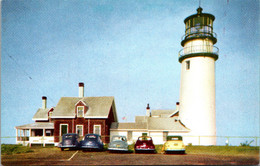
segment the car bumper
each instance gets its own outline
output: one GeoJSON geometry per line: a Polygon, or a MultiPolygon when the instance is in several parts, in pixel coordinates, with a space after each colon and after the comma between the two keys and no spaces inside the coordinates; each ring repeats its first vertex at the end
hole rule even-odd
{"type": "Polygon", "coordinates": [[[185,149],[166,149],[165,152],[185,152],[185,149]]]}
{"type": "Polygon", "coordinates": [[[156,149],[148,149],[136,148],[135,151],[154,151],[156,149]]]}
{"type": "Polygon", "coordinates": [[[78,148],[78,146],[76,145],[61,145],[60,148],[78,148]]]}
{"type": "Polygon", "coordinates": [[[80,148],[85,149],[101,149],[101,148],[97,146],[93,146],[83,145],[85,146],[81,146],[80,148]]]}
{"type": "Polygon", "coordinates": [[[128,149],[124,148],[108,148],[108,150],[113,151],[128,151],[128,149]]]}

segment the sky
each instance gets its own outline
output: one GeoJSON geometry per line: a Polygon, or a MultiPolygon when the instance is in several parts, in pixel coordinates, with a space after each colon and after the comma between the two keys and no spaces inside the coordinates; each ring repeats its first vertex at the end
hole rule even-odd
{"type": "MultiPolygon", "coordinates": [[[[181,64],[178,61],[178,53],[182,48],[180,43],[185,31],[184,18],[196,13],[200,1],[194,0],[101,0],[97,1],[91,0],[2,0],[1,36],[1,143],[15,143],[15,126],[33,123],[32,117],[42,105],[41,96],[47,96],[47,107],[55,107],[61,97],[78,97],[78,82],[85,82],[85,96],[114,96],[119,122],[134,122],[135,116],[146,114],[146,104],[150,104],[151,109],[175,109],[175,105],[179,98],[181,64]]],[[[214,45],[219,48],[219,58],[216,62],[216,116],[217,136],[259,136],[259,61],[259,0],[201,0],[201,5],[203,12],[213,14],[216,18],[214,22],[214,31],[217,35],[218,42],[214,45]]]]}

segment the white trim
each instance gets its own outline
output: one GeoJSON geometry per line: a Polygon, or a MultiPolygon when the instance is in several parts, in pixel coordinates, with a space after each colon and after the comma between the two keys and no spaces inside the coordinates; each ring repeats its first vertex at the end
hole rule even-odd
{"type": "Polygon", "coordinates": [[[101,125],[93,125],[93,132],[94,134],[98,134],[97,133],[95,133],[95,127],[97,126],[101,127],[100,128],[98,135],[99,134],[101,137],[101,128],[102,130],[101,125]]]}
{"type": "Polygon", "coordinates": [[[68,132],[68,124],[65,124],[61,123],[60,125],[60,129],[59,136],[63,136],[61,134],[62,131],[61,128],[62,125],[67,125],[67,134],[68,132]]]}
{"type": "Polygon", "coordinates": [[[141,131],[148,132],[153,131],[151,132],[158,131],[164,131],[179,132],[190,132],[190,130],[186,131],[180,130],[152,130],[138,129],[110,129],[110,131],[141,131]]]}
{"type": "Polygon", "coordinates": [[[38,120],[48,120],[48,118],[32,118],[32,120],[35,120],[33,121],[38,120]]]}
{"type": "Polygon", "coordinates": [[[84,118],[85,107],[83,106],[78,106],[76,107],[77,111],[77,118],[80,117],[80,118],[84,118]],[[79,108],[83,108],[82,111],[83,111],[82,116],[78,116],[78,114],[79,108]]]}
{"type": "Polygon", "coordinates": [[[75,106],[80,102],[82,102],[86,107],[87,105],[83,100],[79,100],[75,105],[75,106]]]}
{"type": "MultiPolygon", "coordinates": [[[[109,117],[107,116],[85,116],[83,117],[87,119],[88,118],[93,119],[97,118],[102,119],[106,119],[109,117]]],[[[52,119],[57,118],[75,118],[75,114],[74,116],[52,116],[52,119]]]]}
{"type": "Polygon", "coordinates": [[[90,119],[96,118],[105,119],[109,117],[107,116],[86,116],[83,118],[92,118],[90,119]]]}
{"type": "Polygon", "coordinates": [[[190,132],[190,130],[186,131],[180,130],[147,130],[149,131],[153,131],[151,132],[157,131],[161,131],[162,132],[166,131],[173,132],[190,132]]]}
{"type": "Polygon", "coordinates": [[[173,116],[179,112],[179,110],[174,111],[172,114],[171,113],[168,117],[169,119],[172,115],[173,116]]]}
{"type": "Polygon", "coordinates": [[[75,114],[74,116],[52,116],[52,118],[75,118],[75,114]]]}
{"type": "Polygon", "coordinates": [[[147,129],[111,129],[109,130],[116,131],[147,131],[147,129]]]}
{"type": "Polygon", "coordinates": [[[77,128],[78,126],[82,126],[82,135],[80,133],[79,136],[85,136],[84,135],[84,125],[76,125],[76,133],[78,134],[77,128]]]}
{"type": "Polygon", "coordinates": [[[15,127],[15,129],[20,129],[18,130],[27,129],[54,129],[54,127],[15,127]]]}

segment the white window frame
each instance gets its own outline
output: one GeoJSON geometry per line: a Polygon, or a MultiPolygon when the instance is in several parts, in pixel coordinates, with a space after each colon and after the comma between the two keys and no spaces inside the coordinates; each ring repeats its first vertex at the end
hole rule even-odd
{"type": "Polygon", "coordinates": [[[78,126],[82,126],[82,133],[79,133],[79,136],[83,136],[84,132],[84,126],[82,125],[76,125],[76,134],[78,134],[78,128],[77,130],[78,126]]]}
{"type": "Polygon", "coordinates": [[[68,132],[68,124],[60,124],[60,136],[63,136],[61,135],[62,133],[62,125],[66,125],[67,127],[67,134],[68,132]]]}
{"type": "Polygon", "coordinates": [[[84,106],[77,106],[77,117],[84,117],[84,106]],[[83,110],[82,116],[78,116],[80,115],[78,114],[79,108],[82,108],[82,112],[83,110]]]}
{"type": "Polygon", "coordinates": [[[98,133],[95,133],[95,127],[98,126],[99,126],[100,129],[98,134],[101,136],[101,125],[94,125],[93,128],[93,133],[96,134],[98,133]]]}

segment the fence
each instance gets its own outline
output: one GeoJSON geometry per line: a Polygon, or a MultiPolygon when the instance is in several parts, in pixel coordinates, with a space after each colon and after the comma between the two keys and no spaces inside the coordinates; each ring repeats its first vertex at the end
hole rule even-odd
{"type": "MultiPolygon", "coordinates": [[[[216,138],[217,146],[247,146],[245,145],[254,146],[260,146],[260,137],[256,136],[214,136],[216,138]]],[[[46,138],[50,136],[43,137],[35,138],[36,137],[30,138],[28,137],[24,138],[13,136],[3,136],[5,137],[1,137],[1,144],[15,144],[21,142],[22,144],[25,143],[29,143],[29,140],[35,139],[40,140],[47,140],[50,142],[47,143],[54,143],[54,141],[50,141],[49,139],[46,138]]],[[[200,145],[201,140],[211,137],[213,138],[213,136],[184,136],[185,137],[192,137],[192,139],[197,140],[197,144],[200,145]]],[[[102,140],[103,139],[110,136],[102,136],[102,140]]],[[[40,144],[44,142],[38,142],[40,144]]],[[[50,139],[53,140],[55,139],[50,139]]],[[[54,138],[53,136],[52,138],[54,138]]]]}

